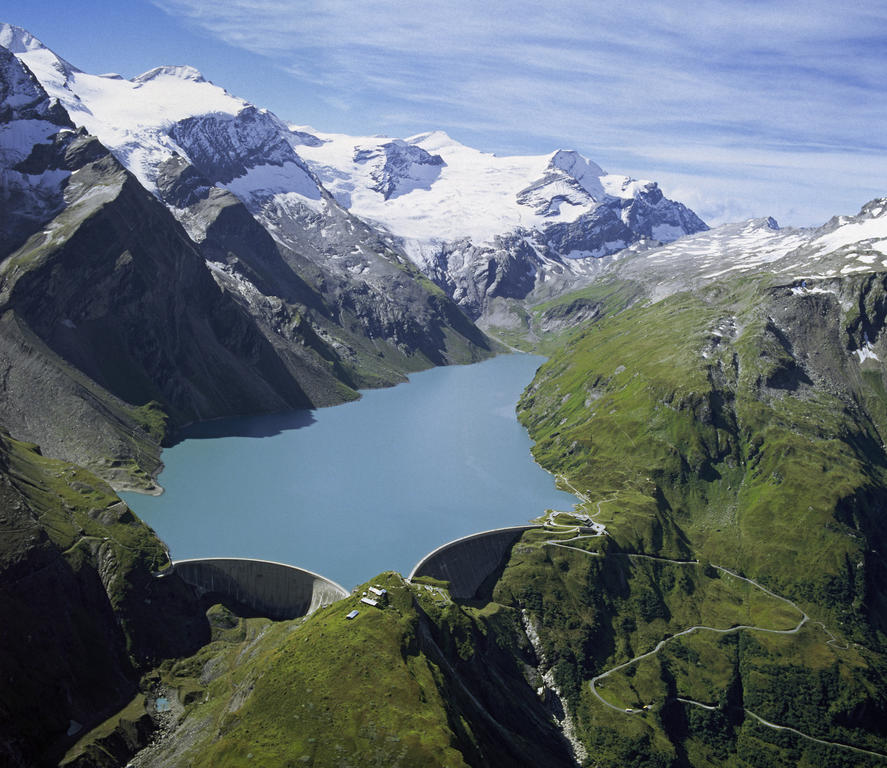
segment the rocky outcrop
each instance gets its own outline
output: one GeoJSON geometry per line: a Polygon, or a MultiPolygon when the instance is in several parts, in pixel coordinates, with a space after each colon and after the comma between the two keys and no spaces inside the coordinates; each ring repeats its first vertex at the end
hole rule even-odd
{"type": "Polygon", "coordinates": [[[0,207],[4,211],[0,221],[0,254],[18,245],[48,218],[63,207],[62,190],[70,172],[58,145],[68,143],[73,125],[64,109],[56,102],[50,99],[31,73],[5,48],[0,47],[0,207]],[[59,142],[52,138],[64,130],[68,135],[59,142]],[[33,145],[39,145],[40,151],[32,153],[33,145]]]}
{"type": "MultiPolygon", "coordinates": [[[[247,106],[235,115],[219,113],[194,116],[178,122],[168,132],[178,145],[183,148],[194,167],[205,177],[218,184],[226,184],[243,175],[255,167],[268,165],[280,167],[287,163],[298,166],[310,178],[310,173],[285,138],[287,131],[281,121],[270,113],[252,106],[247,106]]],[[[315,191],[315,196],[319,198],[319,192],[315,191]]]]}
{"type": "Polygon", "coordinates": [[[360,164],[368,164],[371,168],[369,175],[373,182],[372,188],[386,200],[408,193],[416,189],[428,189],[435,179],[439,176],[441,167],[446,164],[439,155],[433,155],[419,147],[400,140],[393,140],[384,144],[364,149],[356,148],[353,157],[354,162],[360,164]]]}

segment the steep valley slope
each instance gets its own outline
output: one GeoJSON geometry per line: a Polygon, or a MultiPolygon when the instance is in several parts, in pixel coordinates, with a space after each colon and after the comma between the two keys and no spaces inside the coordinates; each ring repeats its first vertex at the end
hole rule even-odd
{"type": "Polygon", "coordinates": [[[19,442],[0,432],[0,610],[5,628],[0,636],[0,761],[9,766],[57,765],[69,743],[92,726],[113,715],[138,694],[139,677],[164,658],[192,653],[210,639],[209,627],[197,597],[177,577],[155,580],[151,572],[168,565],[168,554],[151,530],[138,520],[108,485],[84,469],[42,456],[35,445],[19,442]]]}
{"type": "MultiPolygon", "coordinates": [[[[587,510],[608,532],[591,567],[648,570],[646,594],[614,584],[599,600],[618,612],[614,624],[588,623],[582,643],[573,640],[570,674],[590,742],[617,760],[642,752],[660,753],[635,764],[791,765],[820,760],[829,765],[860,764],[873,756],[800,739],[768,737],[756,716],[815,737],[885,753],[885,582],[885,385],[883,364],[887,280],[883,271],[852,265],[874,261],[883,228],[884,200],[866,205],[859,217],[837,220],[789,252],[792,280],[778,269],[737,270],[650,301],[648,270],[626,268],[584,297],[564,297],[563,305],[597,303],[599,322],[582,324],[542,368],[519,404],[520,415],[535,441],[534,456],[590,499],[587,510]],[[693,572],[706,569],[709,576],[739,575],[796,604],[795,621],[784,619],[780,629],[789,630],[803,618],[797,634],[744,631],[722,636],[700,629],[614,675],[615,689],[603,697],[620,708],[662,707],[656,722],[638,723],[602,703],[587,682],[607,667],[625,663],[694,624],[730,628],[701,616],[674,624],[673,590],[693,572]],[[861,241],[827,253],[810,245],[828,237],[836,245],[841,226],[861,241]]],[[[687,582],[680,603],[689,602],[698,587],[687,582]]],[[[680,264],[669,264],[674,284],[680,283],[680,264]]],[[[562,636],[561,621],[554,621],[553,637],[562,636]]]]}

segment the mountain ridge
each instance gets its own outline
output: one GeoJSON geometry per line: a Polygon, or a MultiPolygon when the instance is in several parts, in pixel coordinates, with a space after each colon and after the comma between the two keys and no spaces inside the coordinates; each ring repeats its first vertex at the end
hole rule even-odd
{"type": "Polygon", "coordinates": [[[564,269],[562,262],[606,256],[638,242],[663,242],[707,227],[687,208],[664,197],[656,184],[609,173],[572,150],[557,150],[542,156],[502,158],[473,150],[436,131],[400,139],[316,133],[291,125],[209,83],[190,67],[159,67],[129,81],[80,73],[58,78],[58,59],[48,48],[34,46],[17,54],[34,69],[46,89],[69,109],[75,122],[99,137],[152,192],[158,195],[157,168],[176,154],[186,158],[212,183],[233,191],[283,247],[302,249],[306,242],[292,239],[293,226],[303,229],[328,216],[340,218],[339,207],[377,228],[377,233],[424,272],[475,320],[484,315],[491,301],[500,296],[525,299],[550,276],[564,269]]]}

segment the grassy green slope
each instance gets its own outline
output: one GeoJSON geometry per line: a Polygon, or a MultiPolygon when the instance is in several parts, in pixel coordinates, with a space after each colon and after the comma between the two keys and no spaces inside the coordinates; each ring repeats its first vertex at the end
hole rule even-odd
{"type": "Polygon", "coordinates": [[[388,573],[372,582],[389,590],[380,608],[359,603],[360,592],[302,620],[275,623],[257,619],[241,620],[217,606],[209,611],[215,626],[213,642],[191,658],[163,666],[153,681],[184,707],[176,728],[163,740],[134,759],[135,766],[186,764],[195,766],[276,765],[350,766],[501,766],[570,765],[567,747],[526,675],[521,659],[533,657],[525,638],[519,647],[515,611],[494,605],[478,608],[455,605],[443,590],[407,585],[398,574],[388,573]],[[356,608],[360,615],[349,621],[345,615],[356,608]]]}
{"type": "MultiPolygon", "coordinates": [[[[642,570],[636,558],[631,573],[607,577],[608,565],[582,564],[604,570],[571,589],[581,609],[567,620],[584,639],[564,638],[563,600],[537,603],[546,637],[563,655],[562,673],[574,683],[574,700],[590,744],[626,764],[789,765],[802,753],[805,759],[839,766],[841,750],[807,741],[774,749],[767,745],[799,739],[764,727],[744,713],[741,701],[758,715],[826,739],[885,750],[885,605],[882,504],[887,491],[883,442],[884,387],[882,367],[851,355],[862,327],[874,339],[882,322],[883,280],[849,280],[832,286],[832,293],[800,294],[758,278],[634,307],[602,320],[574,338],[544,366],[520,403],[520,414],[536,442],[535,457],[588,496],[587,511],[608,527],[604,563],[632,552],[726,566],[795,601],[812,619],[796,636],[742,632],[721,637],[700,632],[670,643],[664,651],[605,679],[616,704],[632,707],[647,699],[669,704],[661,713],[634,718],[601,705],[580,682],[648,650],[683,625],[718,625],[718,596],[695,618],[686,612],[696,601],[665,586],[689,578],[687,569],[704,567],[661,563],[662,573],[646,576],[646,615],[633,603],[642,570]],[[726,703],[715,729],[716,713],[675,701],[682,696],[713,705],[725,689],[740,698],[726,703]],[[822,621],[838,638],[831,639],[815,621],[822,621]],[[628,593],[627,603],[619,603],[619,588],[628,593]]],[[[549,584],[538,591],[542,595],[572,592],[549,584]]],[[[847,751],[848,761],[872,759],[847,751]]]]}
{"type": "MultiPolygon", "coordinates": [[[[884,487],[884,456],[877,417],[864,403],[879,396],[846,352],[842,352],[839,328],[823,328],[819,355],[835,362],[818,370],[807,358],[804,368],[787,348],[791,343],[769,315],[766,301],[752,304],[741,301],[759,285],[723,297],[678,295],[651,306],[635,308],[593,327],[547,363],[520,402],[521,417],[536,440],[535,455],[546,466],[566,476],[594,502],[615,541],[628,550],[681,557],[702,557],[766,579],[770,585],[815,602],[833,593],[852,598],[833,608],[848,619],[881,602],[881,594],[866,587],[865,570],[871,557],[867,535],[878,536],[875,525],[865,526],[872,513],[868,496],[884,487]]],[[[809,307],[800,306],[796,314],[810,318],[809,307]]]]}

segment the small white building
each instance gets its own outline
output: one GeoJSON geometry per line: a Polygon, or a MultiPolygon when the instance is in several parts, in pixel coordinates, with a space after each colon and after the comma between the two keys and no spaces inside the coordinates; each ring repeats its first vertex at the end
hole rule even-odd
{"type": "Polygon", "coordinates": [[[378,601],[367,597],[362,597],[360,601],[362,603],[369,605],[373,607],[378,607],[378,601]]]}

